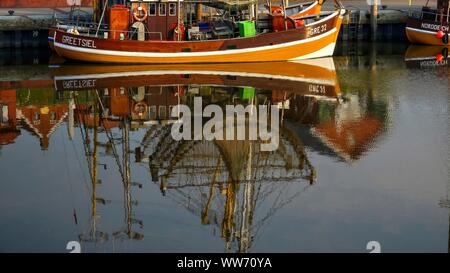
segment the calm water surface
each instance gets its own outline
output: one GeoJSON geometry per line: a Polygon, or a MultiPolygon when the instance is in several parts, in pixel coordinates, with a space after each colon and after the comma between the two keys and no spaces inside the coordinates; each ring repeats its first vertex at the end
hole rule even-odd
{"type": "Polygon", "coordinates": [[[84,252],[368,252],[365,245],[370,241],[379,241],[384,252],[447,252],[449,248],[449,102],[449,72],[445,55],[439,48],[420,48],[394,44],[382,44],[375,46],[345,44],[339,46],[337,57],[294,64],[208,65],[190,66],[97,66],[60,62],[57,57],[45,52],[1,52],[0,75],[0,252],[66,252],[67,241],[80,241],[84,252]],[[202,96],[203,104],[279,105],[282,116],[279,149],[273,153],[260,151],[259,141],[174,141],[170,134],[172,124],[167,114],[178,103],[192,105],[194,97],[202,96]]]}

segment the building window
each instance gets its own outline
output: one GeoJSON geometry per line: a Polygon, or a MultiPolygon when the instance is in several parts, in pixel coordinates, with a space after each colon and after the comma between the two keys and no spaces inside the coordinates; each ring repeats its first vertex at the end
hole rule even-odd
{"type": "Polygon", "coordinates": [[[149,10],[148,14],[151,16],[155,16],[156,14],[156,3],[150,3],[149,6],[149,10]]]}
{"type": "Polygon", "coordinates": [[[160,3],[159,6],[159,15],[162,16],[166,16],[166,4],[164,3],[160,3]]]}
{"type": "Polygon", "coordinates": [[[166,119],[166,106],[160,106],[159,109],[159,118],[162,119],[166,119]]]}
{"type": "Polygon", "coordinates": [[[169,16],[176,16],[177,14],[177,4],[175,3],[170,3],[169,6],[169,16]]]}
{"type": "Polygon", "coordinates": [[[150,106],[149,109],[149,119],[152,120],[156,120],[156,106],[150,106]]]}

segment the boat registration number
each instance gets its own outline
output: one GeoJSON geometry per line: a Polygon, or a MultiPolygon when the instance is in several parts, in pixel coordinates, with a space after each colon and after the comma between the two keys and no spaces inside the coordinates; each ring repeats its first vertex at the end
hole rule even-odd
{"type": "Polygon", "coordinates": [[[325,24],[323,25],[321,25],[317,27],[311,28],[310,28],[308,32],[309,36],[314,36],[322,33],[327,31],[327,25],[325,24]]]}
{"type": "Polygon", "coordinates": [[[71,45],[84,47],[91,48],[96,48],[95,41],[93,40],[81,38],[73,37],[64,35],[63,37],[62,35],[62,43],[71,45]]]}
{"type": "Polygon", "coordinates": [[[309,92],[317,94],[326,94],[326,87],[324,85],[314,84],[310,84],[309,87],[309,92]]]}

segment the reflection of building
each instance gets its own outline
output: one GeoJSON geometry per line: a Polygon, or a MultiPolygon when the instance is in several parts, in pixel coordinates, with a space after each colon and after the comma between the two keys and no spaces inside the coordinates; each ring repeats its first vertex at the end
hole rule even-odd
{"type": "Polygon", "coordinates": [[[311,97],[297,97],[291,101],[291,107],[286,116],[294,122],[292,125],[301,136],[305,144],[322,153],[337,157],[345,161],[350,162],[359,159],[375,142],[378,137],[386,130],[387,112],[387,103],[379,99],[374,99],[369,93],[367,96],[347,94],[342,94],[340,101],[321,100],[311,97]]]}
{"type": "Polygon", "coordinates": [[[49,146],[49,140],[50,136],[55,130],[64,120],[68,113],[68,108],[67,104],[56,104],[52,105],[41,105],[43,106],[32,105],[18,108],[18,116],[22,121],[23,127],[27,130],[39,137],[41,149],[47,150],[49,146]]]}
{"type": "Polygon", "coordinates": [[[16,116],[16,90],[0,90],[0,145],[5,145],[13,143],[16,138],[20,135],[20,131],[17,127],[16,116]]]}

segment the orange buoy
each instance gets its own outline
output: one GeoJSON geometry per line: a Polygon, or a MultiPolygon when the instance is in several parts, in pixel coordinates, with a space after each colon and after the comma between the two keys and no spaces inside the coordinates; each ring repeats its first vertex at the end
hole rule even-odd
{"type": "Polygon", "coordinates": [[[444,32],[441,30],[440,30],[436,33],[436,37],[439,39],[443,38],[444,36],[444,32]]]}

